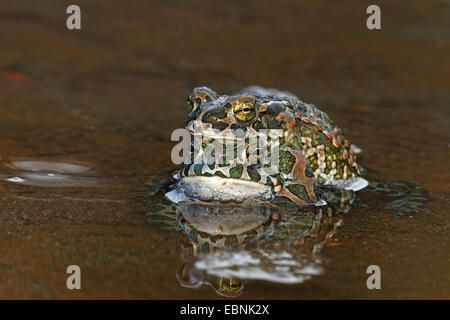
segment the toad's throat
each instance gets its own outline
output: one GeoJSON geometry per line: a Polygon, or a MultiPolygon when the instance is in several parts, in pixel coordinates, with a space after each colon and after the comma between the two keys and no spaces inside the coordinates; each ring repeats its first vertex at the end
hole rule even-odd
{"type": "Polygon", "coordinates": [[[261,183],[231,178],[223,178],[215,176],[190,176],[182,178],[175,190],[166,193],[166,197],[172,201],[177,203],[179,202],[197,200],[195,201],[218,202],[235,202],[240,203],[251,200],[257,202],[264,202],[273,200],[273,194],[272,187],[261,183]]]}

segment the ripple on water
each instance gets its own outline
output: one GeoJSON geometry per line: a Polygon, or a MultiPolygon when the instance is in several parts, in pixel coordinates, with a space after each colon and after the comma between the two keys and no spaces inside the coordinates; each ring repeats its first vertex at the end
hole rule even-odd
{"type": "Polygon", "coordinates": [[[10,173],[0,175],[0,179],[6,181],[19,184],[36,186],[57,187],[99,186],[100,184],[92,174],[95,173],[89,164],[79,162],[62,160],[58,161],[48,161],[28,159],[13,159],[11,162],[2,164],[6,167],[10,169],[10,173]]]}

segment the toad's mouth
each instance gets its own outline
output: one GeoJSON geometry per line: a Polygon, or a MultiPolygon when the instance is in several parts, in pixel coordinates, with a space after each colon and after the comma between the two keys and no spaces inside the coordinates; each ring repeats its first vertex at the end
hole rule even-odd
{"type": "Polygon", "coordinates": [[[166,193],[166,197],[173,202],[177,203],[186,201],[217,202],[225,203],[264,202],[271,201],[274,196],[273,191],[271,186],[262,183],[231,178],[223,178],[216,176],[187,176],[180,180],[176,189],[166,193]]]}
{"type": "Polygon", "coordinates": [[[236,136],[238,135],[230,134],[213,134],[207,131],[208,132],[194,133],[190,132],[194,139],[210,141],[215,141],[213,140],[222,141],[228,141],[232,142],[237,141],[243,141],[246,139],[244,138],[236,136]]]}

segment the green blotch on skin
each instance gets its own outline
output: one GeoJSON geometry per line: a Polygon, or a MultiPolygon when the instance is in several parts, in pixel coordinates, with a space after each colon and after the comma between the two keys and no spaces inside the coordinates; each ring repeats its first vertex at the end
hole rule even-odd
{"type": "Polygon", "coordinates": [[[284,181],[280,174],[278,173],[275,175],[273,175],[269,177],[267,177],[266,184],[270,186],[274,186],[273,182],[271,178],[275,178],[276,180],[276,185],[283,185],[284,181]]]}
{"type": "Polygon", "coordinates": [[[233,178],[238,179],[242,176],[243,170],[243,166],[241,164],[237,164],[236,166],[230,169],[230,177],[233,178]]]}
{"type": "Polygon", "coordinates": [[[291,152],[285,151],[280,151],[279,157],[279,161],[280,171],[286,174],[289,174],[291,171],[294,164],[296,160],[295,156],[290,153],[291,152]]]}
{"type": "Polygon", "coordinates": [[[271,177],[267,177],[266,180],[265,184],[269,186],[274,187],[274,185],[272,181],[273,180],[269,178],[271,177]]]}
{"type": "Polygon", "coordinates": [[[307,158],[308,162],[309,165],[312,170],[313,171],[317,170],[318,166],[318,161],[317,154],[315,154],[307,158]]]}
{"type": "Polygon", "coordinates": [[[297,184],[292,184],[287,186],[287,189],[296,196],[302,200],[306,201],[310,200],[307,192],[305,187],[303,185],[297,184]]]}
{"type": "Polygon", "coordinates": [[[231,147],[233,148],[227,149],[228,150],[224,153],[226,158],[227,154],[228,156],[228,152],[229,153],[231,157],[231,150],[232,152],[232,159],[229,160],[233,160],[237,158],[238,158],[238,147],[236,146],[231,147]]]}
{"type": "Polygon", "coordinates": [[[195,164],[194,167],[194,171],[195,175],[201,175],[201,173],[203,165],[201,164],[195,164]]]}
{"type": "Polygon", "coordinates": [[[282,175],[278,173],[275,177],[277,180],[277,185],[283,185],[284,183],[284,179],[280,176],[282,175]]]}
{"type": "Polygon", "coordinates": [[[228,102],[227,102],[225,106],[224,107],[226,113],[230,113],[232,109],[232,104],[228,102]]]}
{"type": "Polygon", "coordinates": [[[211,122],[212,128],[217,130],[222,131],[228,127],[228,124],[227,123],[219,122],[211,122]]]}
{"type": "Polygon", "coordinates": [[[230,128],[233,130],[241,130],[244,134],[247,130],[247,129],[244,125],[232,124],[230,128]]]}
{"type": "Polygon", "coordinates": [[[313,171],[309,165],[307,167],[306,165],[305,172],[305,176],[309,178],[315,177],[314,176],[314,175],[313,171]]]}
{"type": "Polygon", "coordinates": [[[256,182],[260,181],[261,177],[256,168],[255,168],[251,166],[247,168],[247,170],[248,174],[251,180],[252,181],[256,182]]]}
{"type": "Polygon", "coordinates": [[[331,169],[332,165],[332,160],[331,162],[330,158],[327,158],[326,160],[326,164],[325,173],[327,174],[331,171],[332,167],[331,169]]]}
{"type": "Polygon", "coordinates": [[[221,171],[217,171],[217,173],[216,171],[214,175],[224,178],[226,178],[226,177],[221,171]]]}
{"type": "Polygon", "coordinates": [[[219,108],[217,109],[211,110],[205,113],[202,119],[204,122],[208,122],[204,120],[207,120],[211,119],[216,120],[217,118],[221,119],[225,118],[227,115],[226,108],[219,108]]]}
{"type": "Polygon", "coordinates": [[[317,137],[313,137],[311,141],[312,148],[313,147],[317,147],[319,145],[319,141],[318,141],[317,137]]]}
{"type": "MultiPolygon", "coordinates": [[[[273,175],[270,177],[277,179],[276,180],[276,185],[280,185],[282,186],[284,182],[283,178],[281,177],[280,173],[275,174],[277,175],[273,175]]],[[[271,180],[269,176],[268,178],[267,176],[267,180],[266,184],[272,186],[274,186],[272,179],[271,180]]]]}
{"type": "Polygon", "coordinates": [[[219,108],[221,109],[217,109],[209,111],[204,114],[202,118],[202,122],[206,123],[210,123],[214,129],[217,129],[221,131],[228,127],[228,124],[218,121],[218,119],[222,119],[226,117],[227,115],[225,108],[219,108]]]}
{"type": "Polygon", "coordinates": [[[337,165],[336,166],[336,170],[335,179],[341,179],[343,178],[343,174],[345,163],[344,161],[336,161],[337,165]]]}
{"type": "Polygon", "coordinates": [[[294,137],[288,141],[288,146],[293,148],[297,150],[302,150],[301,145],[301,144],[298,139],[297,137],[294,137]]]}

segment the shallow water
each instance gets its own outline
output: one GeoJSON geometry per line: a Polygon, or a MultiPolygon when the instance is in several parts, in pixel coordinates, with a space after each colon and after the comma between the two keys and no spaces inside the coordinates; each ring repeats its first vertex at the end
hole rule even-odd
{"type": "Polygon", "coordinates": [[[383,210],[383,198],[364,191],[359,195],[370,207],[354,208],[347,213],[331,244],[320,250],[321,272],[300,283],[290,285],[258,280],[247,284],[241,298],[310,299],[343,298],[450,298],[448,239],[450,122],[449,104],[450,70],[450,8],[447,2],[400,1],[382,4],[382,31],[368,31],[365,26],[365,3],[332,3],[327,1],[270,3],[265,1],[229,1],[220,5],[209,2],[145,3],[134,1],[120,3],[79,1],[83,16],[81,31],[71,32],[65,28],[65,6],[57,1],[43,0],[3,4],[0,9],[2,41],[0,62],[0,298],[219,298],[207,284],[194,289],[181,286],[176,277],[183,251],[184,237],[150,225],[145,218],[148,206],[159,197],[148,197],[145,182],[164,177],[176,167],[170,162],[170,132],[183,126],[186,113],[184,100],[194,86],[209,85],[221,93],[230,93],[252,83],[291,91],[325,111],[343,130],[345,136],[363,150],[358,161],[380,180],[396,178],[417,183],[429,190],[430,198],[426,211],[395,219],[392,211],[383,210]],[[82,270],[82,291],[69,291],[66,287],[66,266],[78,264],[82,270]],[[366,268],[374,263],[382,269],[382,290],[368,290],[366,268]]]}

